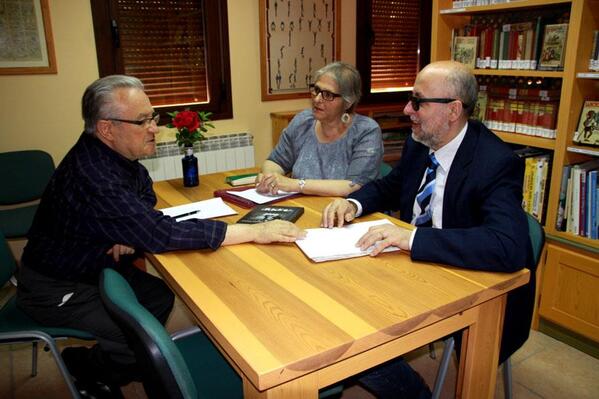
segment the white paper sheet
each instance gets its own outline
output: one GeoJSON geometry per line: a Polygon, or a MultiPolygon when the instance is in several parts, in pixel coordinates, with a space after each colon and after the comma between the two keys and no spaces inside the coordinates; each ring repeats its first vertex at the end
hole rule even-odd
{"type": "Polygon", "coordinates": [[[166,215],[176,218],[177,221],[181,221],[195,218],[200,219],[216,218],[217,217],[237,214],[236,211],[223,202],[222,198],[216,197],[211,199],[162,209],[161,211],[166,215]],[[193,214],[185,215],[191,212],[195,212],[193,214]],[[176,217],[179,215],[184,215],[186,216],[176,217]]]}
{"type": "MultiPolygon", "coordinates": [[[[319,262],[356,257],[368,255],[372,252],[373,246],[364,251],[355,245],[358,241],[368,230],[372,226],[383,224],[392,224],[389,220],[384,219],[375,221],[350,224],[340,228],[324,228],[306,229],[307,235],[304,239],[295,242],[303,252],[313,261],[319,262]]],[[[383,252],[398,251],[398,247],[391,246],[386,248],[383,252]]]]}
{"type": "Polygon", "coordinates": [[[272,201],[276,199],[282,198],[296,194],[298,192],[287,192],[279,190],[278,195],[266,195],[258,193],[255,188],[251,188],[243,191],[226,191],[229,193],[252,201],[257,204],[263,204],[272,201]]]}

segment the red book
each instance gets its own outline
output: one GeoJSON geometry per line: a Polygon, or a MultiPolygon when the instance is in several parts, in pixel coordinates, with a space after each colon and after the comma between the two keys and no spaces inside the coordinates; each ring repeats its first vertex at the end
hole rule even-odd
{"type": "MultiPolygon", "coordinates": [[[[252,201],[245,198],[240,197],[236,195],[229,193],[231,191],[243,191],[247,190],[252,187],[244,186],[240,187],[230,188],[215,190],[213,194],[215,198],[216,197],[220,197],[224,200],[239,206],[243,208],[252,208],[258,204],[252,201]]],[[[302,194],[298,193],[286,197],[273,199],[273,200],[260,205],[270,204],[286,200],[300,196],[302,194]]]]}

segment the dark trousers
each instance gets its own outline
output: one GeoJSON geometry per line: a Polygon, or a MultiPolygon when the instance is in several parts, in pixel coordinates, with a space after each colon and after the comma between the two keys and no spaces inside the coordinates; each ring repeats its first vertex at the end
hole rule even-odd
{"type": "MultiPolygon", "coordinates": [[[[97,285],[53,279],[24,266],[19,270],[17,296],[17,305],[38,323],[53,327],[68,327],[88,331],[96,337],[98,343],[86,353],[82,366],[89,377],[106,383],[122,385],[140,377],[135,362],[135,355],[127,343],[126,337],[104,308],[97,285]]],[[[131,286],[141,304],[147,309],[164,325],[173,307],[174,295],[162,280],[138,269],[131,265],[125,265],[118,269],[131,286]]]]}

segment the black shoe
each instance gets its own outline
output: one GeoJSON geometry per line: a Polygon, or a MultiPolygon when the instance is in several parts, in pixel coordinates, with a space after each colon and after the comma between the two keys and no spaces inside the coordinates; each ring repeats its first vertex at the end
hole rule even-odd
{"type": "Polygon", "coordinates": [[[97,399],[124,399],[122,392],[118,386],[110,386],[98,381],[92,382],[82,382],[75,379],[75,385],[79,393],[82,398],[97,399]]]}
{"type": "Polygon", "coordinates": [[[61,355],[68,370],[74,380],[76,387],[82,398],[97,399],[124,399],[119,386],[112,384],[108,384],[97,380],[97,376],[90,372],[89,358],[90,354],[90,349],[83,347],[67,347],[62,351],[61,355]]]}
{"type": "Polygon", "coordinates": [[[400,357],[383,364],[368,371],[359,376],[358,382],[375,396],[380,399],[431,399],[431,390],[421,376],[414,370],[409,365],[404,359],[400,357]]]}

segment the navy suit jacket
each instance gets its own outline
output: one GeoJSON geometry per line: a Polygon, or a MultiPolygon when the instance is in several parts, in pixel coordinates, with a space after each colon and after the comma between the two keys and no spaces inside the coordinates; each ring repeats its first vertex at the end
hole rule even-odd
{"type": "MultiPolygon", "coordinates": [[[[526,215],[522,208],[522,189],[524,170],[524,162],[514,154],[511,148],[479,122],[471,120],[448,174],[444,193],[442,229],[428,228],[418,228],[412,244],[411,257],[415,260],[445,264],[471,269],[505,272],[512,272],[527,267],[534,271],[526,215]]],[[[409,137],[405,144],[400,163],[384,178],[371,182],[349,196],[362,204],[364,214],[384,210],[400,211],[400,219],[409,223],[412,218],[413,204],[425,170],[429,148],[409,137]]],[[[530,283],[509,294],[500,359],[501,363],[527,340],[534,301],[534,273],[530,283]]]]}

